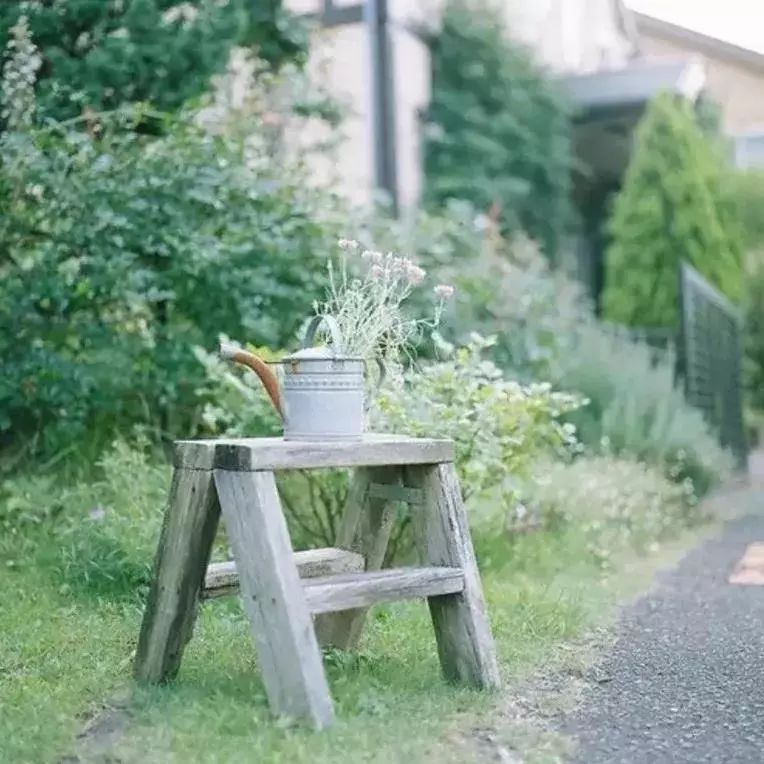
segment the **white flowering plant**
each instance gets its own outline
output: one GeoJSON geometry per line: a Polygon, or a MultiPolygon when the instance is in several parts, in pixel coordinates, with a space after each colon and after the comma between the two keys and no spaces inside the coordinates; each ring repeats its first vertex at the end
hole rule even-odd
{"type": "Polygon", "coordinates": [[[38,71],[42,65],[42,59],[32,40],[27,17],[23,14],[10,30],[10,37],[6,46],[6,59],[2,72],[2,87],[0,87],[0,116],[5,124],[6,130],[10,132],[27,130],[32,124],[36,105],[34,89],[38,71]]]}
{"type": "Polygon", "coordinates": [[[527,501],[539,511],[544,525],[553,528],[565,527],[577,529],[585,534],[588,550],[603,567],[607,567],[612,554],[629,547],[643,553],[656,549],[661,542],[674,536],[682,529],[698,523],[704,516],[692,483],[688,478],[676,484],[657,467],[627,458],[609,455],[584,457],[569,464],[544,460],[537,463],[527,491],[527,501]]]}
{"type": "Polygon", "coordinates": [[[435,298],[432,317],[426,318],[413,318],[405,314],[404,304],[413,291],[425,282],[427,273],[409,258],[362,248],[356,240],[340,239],[336,255],[329,259],[327,265],[329,281],[326,300],[315,304],[315,314],[332,316],[339,326],[343,342],[342,352],[348,356],[379,361],[391,372],[396,368],[424,331],[436,329],[439,324],[446,300],[454,294],[454,287],[441,283],[432,288],[435,298]]]}

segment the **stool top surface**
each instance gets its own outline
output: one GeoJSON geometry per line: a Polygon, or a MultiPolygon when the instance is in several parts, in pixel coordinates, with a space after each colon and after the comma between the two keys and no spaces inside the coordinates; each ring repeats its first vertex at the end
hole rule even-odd
{"type": "Polygon", "coordinates": [[[174,467],[190,469],[222,469],[234,471],[267,471],[340,467],[421,464],[432,464],[455,461],[453,441],[442,439],[412,438],[407,436],[383,434],[366,434],[360,441],[324,441],[320,442],[286,441],[282,438],[215,439],[175,441],[174,467]]]}

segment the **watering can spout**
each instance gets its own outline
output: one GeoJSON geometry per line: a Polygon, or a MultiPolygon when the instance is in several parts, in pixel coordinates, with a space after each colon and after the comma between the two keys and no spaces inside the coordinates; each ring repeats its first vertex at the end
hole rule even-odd
{"type": "Polygon", "coordinates": [[[258,377],[262,383],[274,407],[283,419],[283,412],[278,380],[275,375],[264,361],[256,355],[240,348],[230,343],[220,342],[220,357],[249,367],[258,377]]]}

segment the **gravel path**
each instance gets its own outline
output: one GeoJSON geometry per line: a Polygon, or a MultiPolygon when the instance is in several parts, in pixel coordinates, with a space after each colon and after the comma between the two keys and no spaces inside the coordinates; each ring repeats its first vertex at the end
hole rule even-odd
{"type": "MultiPolygon", "coordinates": [[[[587,690],[582,707],[564,723],[562,731],[578,739],[580,748],[572,760],[578,764],[699,764],[706,761],[716,764],[762,764],[764,760],[764,586],[739,586],[727,584],[728,576],[751,542],[764,542],[764,516],[751,516],[728,523],[721,534],[690,553],[676,569],[663,575],[654,591],[624,612],[617,642],[596,673],[599,681],[587,690]]],[[[758,494],[756,503],[764,509],[764,494],[758,494]]]]}

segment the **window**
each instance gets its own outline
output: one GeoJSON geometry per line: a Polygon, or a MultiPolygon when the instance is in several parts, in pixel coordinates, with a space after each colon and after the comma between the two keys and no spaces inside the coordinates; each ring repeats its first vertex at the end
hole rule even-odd
{"type": "Polygon", "coordinates": [[[744,169],[758,167],[764,167],[764,127],[761,131],[735,137],[734,142],[735,164],[738,168],[744,169]]]}

